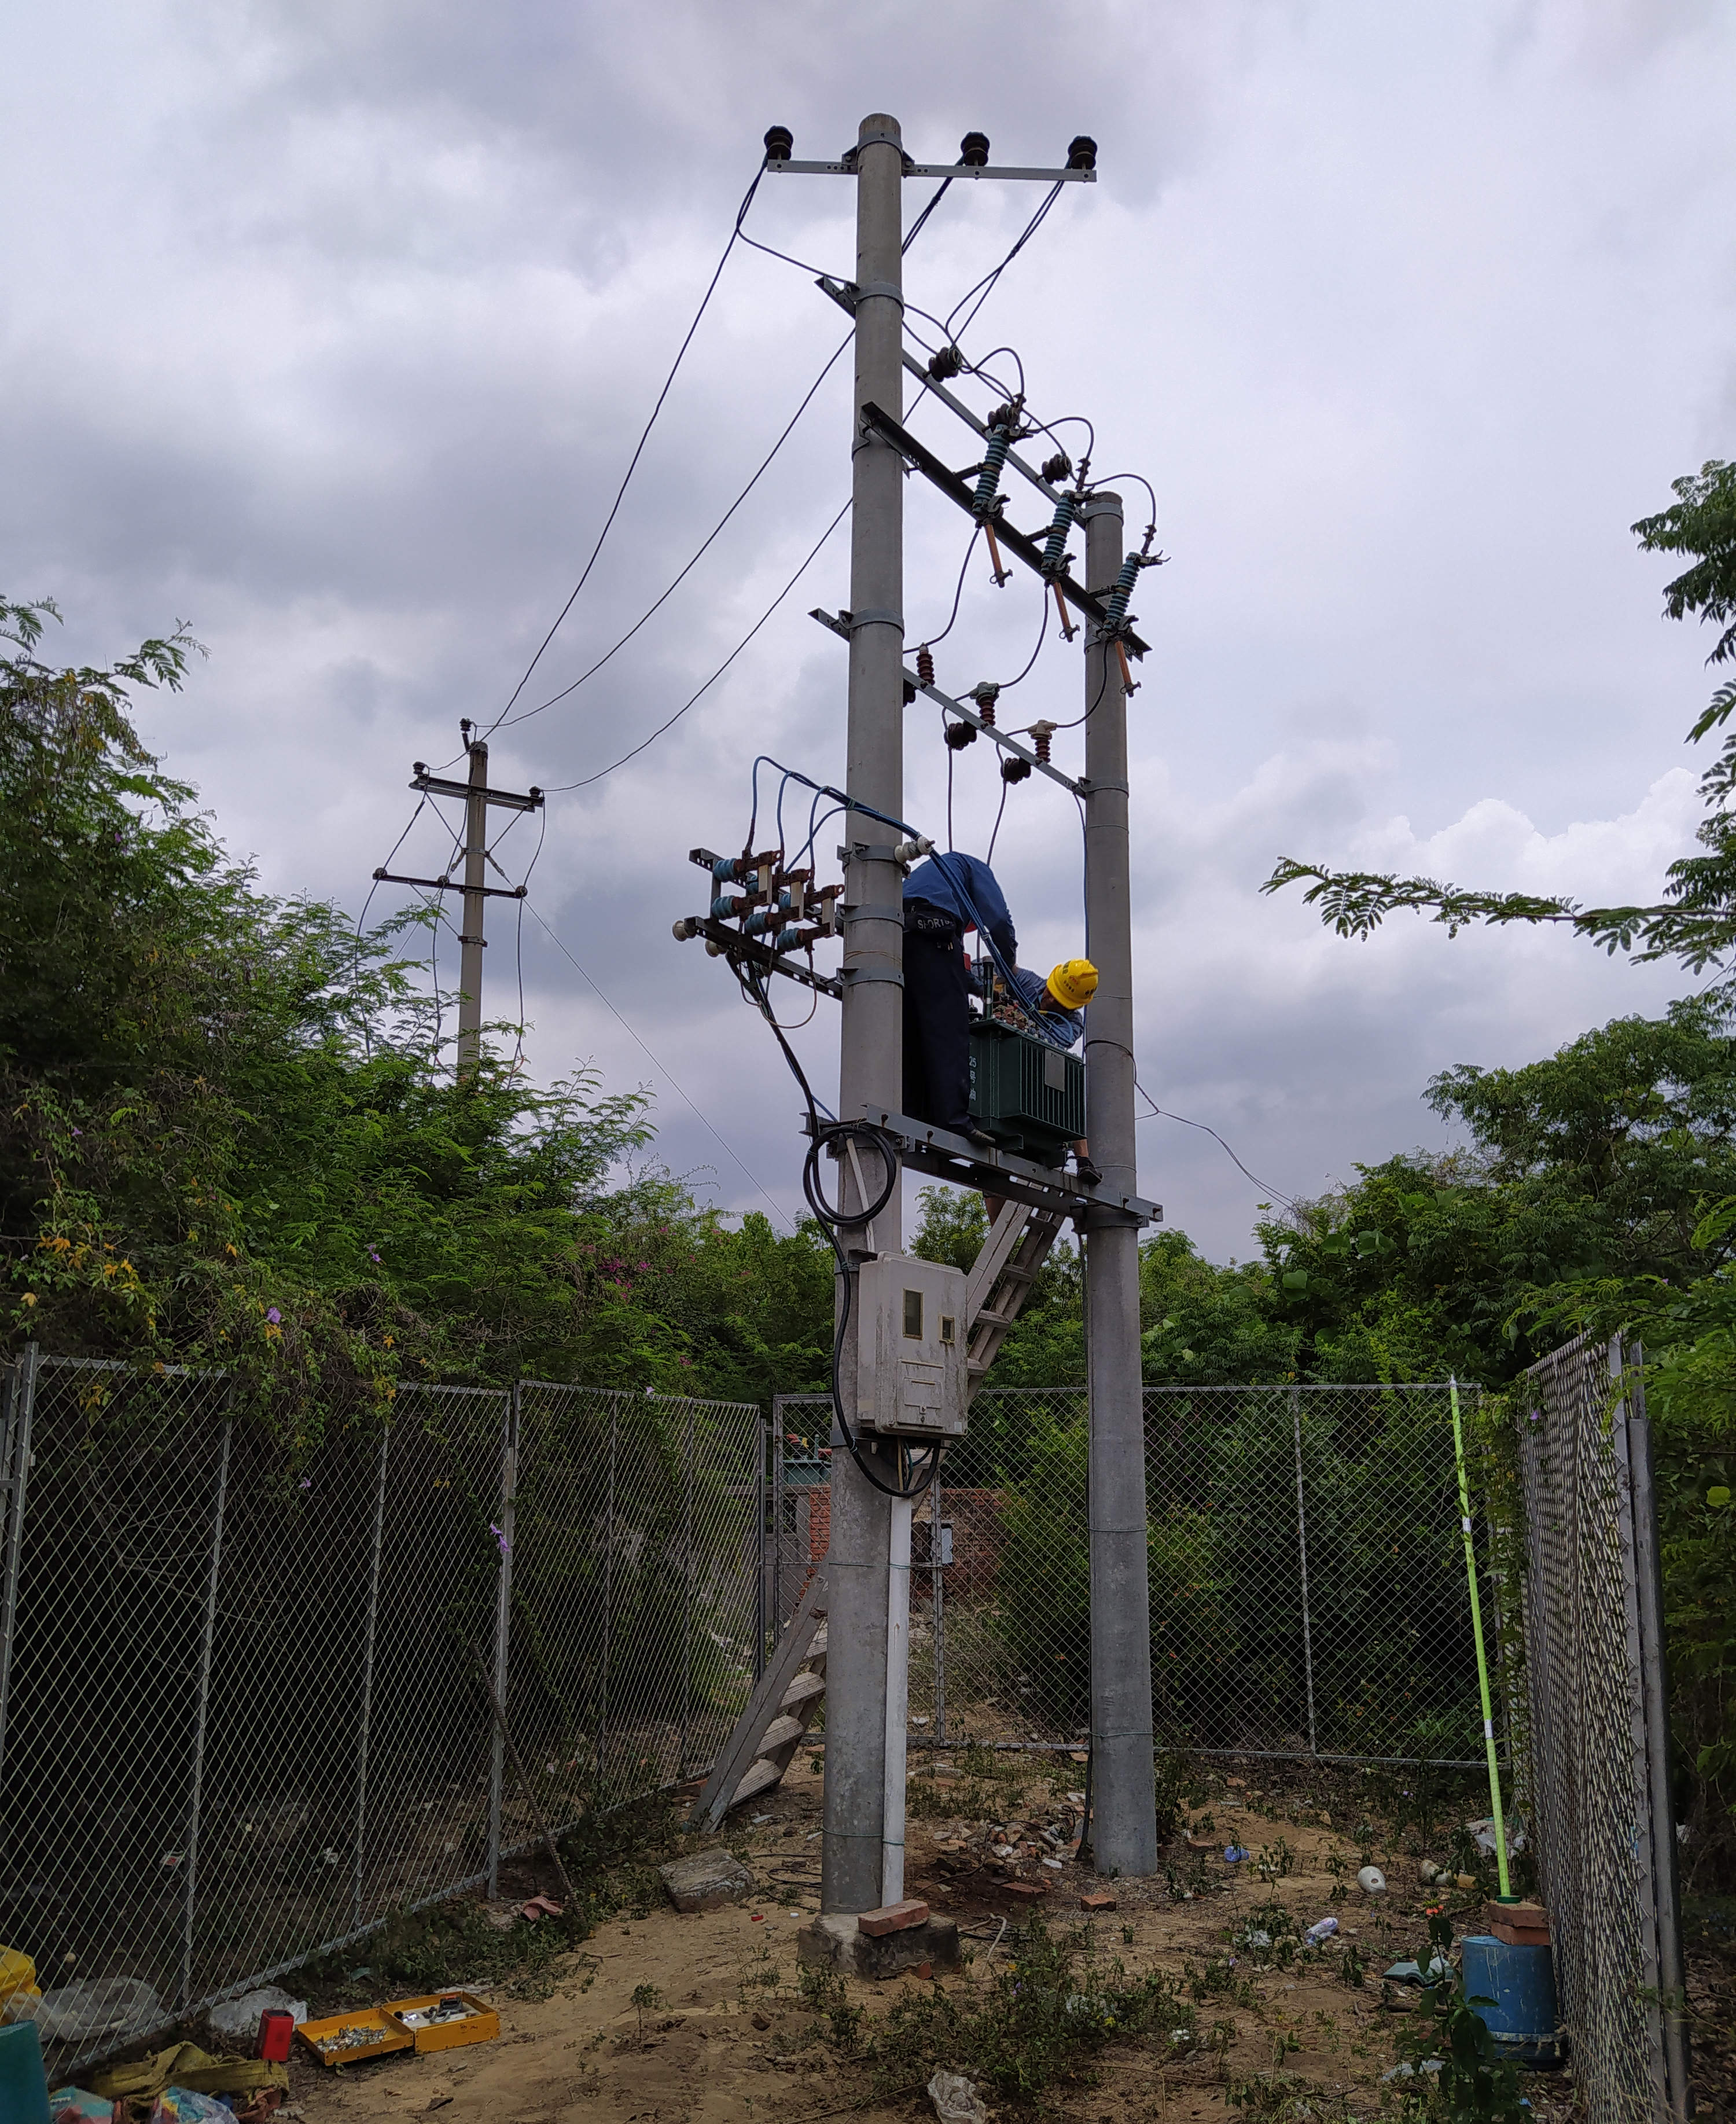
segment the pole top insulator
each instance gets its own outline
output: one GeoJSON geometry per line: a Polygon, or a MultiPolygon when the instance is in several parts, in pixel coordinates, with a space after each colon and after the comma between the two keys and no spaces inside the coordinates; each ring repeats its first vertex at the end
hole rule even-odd
{"type": "Polygon", "coordinates": [[[989,159],[990,141],[986,134],[978,130],[966,133],[961,139],[959,161],[966,167],[986,167],[989,159]]]}
{"type": "Polygon", "coordinates": [[[791,159],[793,150],[793,134],[788,127],[774,125],[767,129],[764,136],[764,146],[767,162],[783,162],[791,159]]]}
{"type": "Polygon", "coordinates": [[[1070,169],[1096,170],[1098,145],[1091,137],[1082,134],[1075,138],[1069,144],[1067,167],[1070,169]]]}

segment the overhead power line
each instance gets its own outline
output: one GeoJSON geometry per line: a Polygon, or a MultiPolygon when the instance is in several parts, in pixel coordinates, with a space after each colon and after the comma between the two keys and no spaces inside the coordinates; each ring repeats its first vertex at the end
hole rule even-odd
{"type": "Polygon", "coordinates": [[[682,707],[640,742],[604,768],[570,785],[555,785],[547,793],[566,793],[593,785],[639,755],[689,712],[730,667],[772,617],[849,512],[851,505],[847,500],[794,572],[748,631],[682,707]]]}
{"type": "Polygon", "coordinates": [[[853,335],[847,335],[823,366],[764,458],[692,557],[643,613],[599,658],[575,679],[537,706],[504,719],[504,727],[511,727],[540,713],[565,698],[598,673],[656,613],[698,563],[754,489],[791,434],[840,356],[851,345],[853,335]]]}
{"type": "Polygon", "coordinates": [[[485,739],[510,712],[584,588],[612,526],[653,429],[742,230],[742,226],[765,171],[763,158],[739,207],[730,233],[636,443],[603,524],[573,589],[495,721],[481,735],[485,739]]]}
{"type": "Polygon", "coordinates": [[[681,1086],[534,906],[528,909],[540,927],[584,979],[608,1009],[693,1113],[711,1135],[751,1182],[773,1212],[794,1233],[797,1227],[779,1206],[741,1158],[681,1086]]]}

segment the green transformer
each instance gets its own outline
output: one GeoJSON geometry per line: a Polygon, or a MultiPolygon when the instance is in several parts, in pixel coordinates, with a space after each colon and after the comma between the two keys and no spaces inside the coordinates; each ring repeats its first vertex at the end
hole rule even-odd
{"type": "Polygon", "coordinates": [[[1086,1135],[1085,1069],[1082,1059],[997,1021],[974,1018],[970,1028],[970,1112],[977,1125],[1004,1149],[1045,1165],[1059,1168],[1073,1142],[1086,1135]]]}

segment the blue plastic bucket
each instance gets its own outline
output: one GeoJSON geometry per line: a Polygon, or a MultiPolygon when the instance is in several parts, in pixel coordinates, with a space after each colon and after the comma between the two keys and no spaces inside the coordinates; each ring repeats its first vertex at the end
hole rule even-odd
{"type": "Polygon", "coordinates": [[[38,2034],[34,2023],[24,2022],[0,2025],[0,2117],[7,2124],[47,2124],[49,2115],[48,2093],[38,2034]]]}
{"type": "Polygon", "coordinates": [[[1532,2069],[1549,2069],[1562,2062],[1562,2046],[1557,2032],[1557,2010],[1551,1947],[1545,1945],[1511,1945],[1488,1935],[1471,1935],[1461,1940],[1462,1995],[1492,2032],[1500,2054],[1532,2069]]]}

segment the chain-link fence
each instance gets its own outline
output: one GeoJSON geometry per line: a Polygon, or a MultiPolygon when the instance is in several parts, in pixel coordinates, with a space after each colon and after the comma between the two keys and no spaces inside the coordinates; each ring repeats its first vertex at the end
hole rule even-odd
{"type": "MultiPolygon", "coordinates": [[[[1443,1386],[1146,1389],[1145,1392],[1154,1722],[1161,1745],[1196,1751],[1481,1766],[1481,1715],[1466,1589],[1448,1389],[1443,1386]]],[[[918,1506],[913,1532],[911,1719],[914,1736],[1058,1743],[1081,1737],[1089,1720],[1088,1419],[1084,1391],[987,1389],[974,1399],[969,1436],[948,1456],[942,1478],[918,1506]]],[[[823,1397],[786,1397],[775,1406],[774,1516],[779,1530],[774,1612],[787,1616],[826,1543],[829,1405],[823,1397]]]]}
{"type": "Polygon", "coordinates": [[[30,1351],[6,1379],[0,1588],[0,1942],[32,1954],[43,1982],[128,1979],[142,2030],[354,1937],[396,1908],[496,1880],[500,1863],[536,1840],[533,1807],[555,1829],[705,1767],[749,1689],[762,1640],[763,1422],[757,1408],[538,1384],[506,1392],[407,1384],[370,1417],[321,1404],[244,1410],[224,1374],[40,1356],[30,1351]],[[521,1791],[490,1707],[483,1671],[495,1681],[534,1793],[521,1791]]]}
{"type": "Polygon", "coordinates": [[[1518,1440],[1527,1558],[1523,1606],[1529,1718],[1528,1786],[1538,1829],[1538,1865],[1551,1920],[1561,2004],[1591,2124],[1633,2124],[1688,2115],[1687,2052],[1680,2009],[1683,1975],[1668,1766],[1668,1723],[1655,1506],[1638,1348],[1580,1338],[1531,1369],[1522,1383],[1518,1440]]]}

